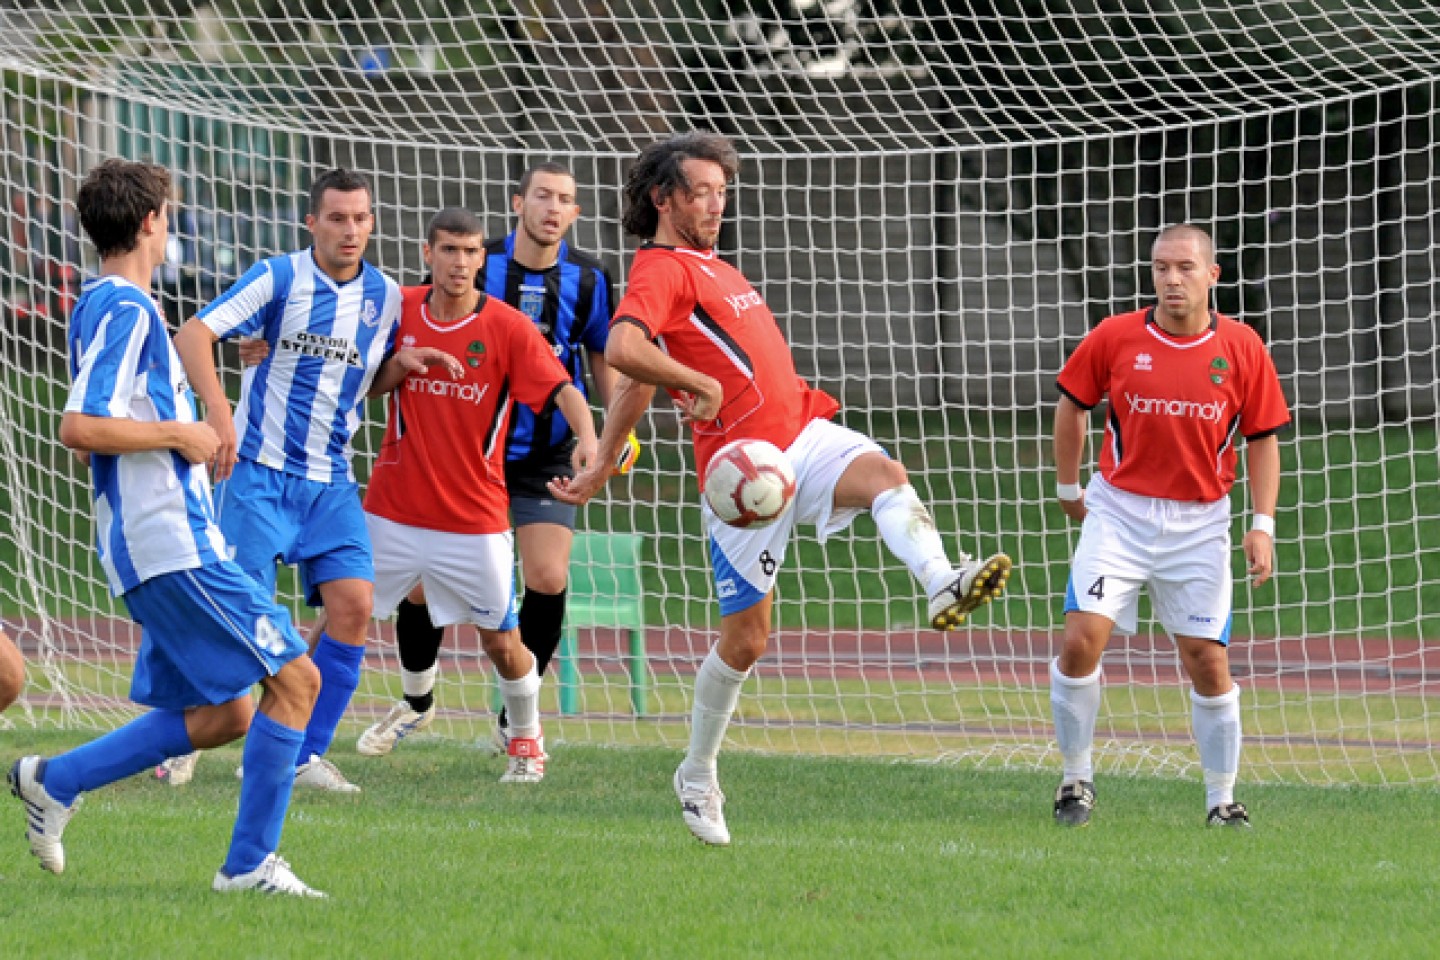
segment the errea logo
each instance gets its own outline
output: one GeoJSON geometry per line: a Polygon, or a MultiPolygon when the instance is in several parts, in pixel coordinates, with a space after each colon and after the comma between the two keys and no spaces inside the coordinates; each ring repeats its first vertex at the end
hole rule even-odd
{"type": "Polygon", "coordinates": [[[1134,365],[1134,369],[1138,371],[1149,372],[1153,369],[1152,365],[1153,359],[1150,354],[1142,352],[1135,357],[1134,365]]]}

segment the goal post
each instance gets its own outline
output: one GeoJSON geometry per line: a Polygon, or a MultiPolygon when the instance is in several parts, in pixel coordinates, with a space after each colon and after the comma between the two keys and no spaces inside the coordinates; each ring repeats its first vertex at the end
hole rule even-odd
{"type": "MultiPolygon", "coordinates": [[[[472,208],[495,236],[512,229],[509,194],[528,163],[555,158],[575,170],[583,212],[571,242],[598,255],[623,285],[635,242],[619,228],[621,183],[639,147],[673,130],[707,125],[735,138],[743,163],[719,245],[766,297],[790,340],[802,375],[843,400],[842,418],[903,460],[952,550],[1011,552],[1018,564],[1006,596],[950,635],[925,628],[922,592],[883,547],[868,516],[823,545],[802,529],[779,576],[773,642],[744,693],[730,741],[751,749],[889,755],[1023,765],[1055,764],[1046,669],[1058,646],[1068,562],[1077,532],[1055,506],[1049,438],[1055,374],[1097,320],[1147,302],[1149,244],[1160,225],[1193,220],[1213,230],[1222,271],[1216,307],[1256,327],[1273,353],[1296,423],[1284,436],[1276,580],[1257,590],[1244,585],[1237,551],[1232,666],[1244,691],[1246,777],[1326,783],[1440,781],[1432,744],[1440,733],[1440,437],[1440,346],[1434,199],[1440,180],[1440,12],[1406,0],[1239,2],[1197,13],[1182,3],[866,0],[498,1],[459,9],[436,0],[276,4],[260,0],[83,0],[59,6],[0,0],[0,301],[0,618],[25,651],[32,681],[9,723],[106,728],[128,716],[128,665],[140,638],[95,563],[85,468],[54,439],[67,388],[64,323],[82,277],[97,265],[74,220],[74,190],[97,159],[116,154],[163,163],[176,175],[174,243],[155,285],[170,322],[179,324],[259,258],[309,242],[302,223],[309,179],[331,165],[356,167],[375,182],[378,225],[369,256],[402,284],[420,281],[423,224],[443,204],[472,208]]],[[[580,515],[581,530],[637,543],[642,623],[575,624],[572,656],[546,694],[546,736],[555,740],[683,745],[694,671],[719,634],[689,444],[673,410],[658,403],[642,421],[642,460],[580,515]]],[[[1147,616],[1140,635],[1112,642],[1096,748],[1101,769],[1193,773],[1188,699],[1173,646],[1147,616]]],[[[473,636],[451,630],[443,652],[436,733],[457,739],[488,737],[494,683],[473,636]]],[[[401,693],[392,629],[377,626],[351,719],[356,731],[401,693]]],[[[373,404],[356,460],[365,476],[383,409],[373,404]]],[[[1243,479],[1234,492],[1237,542],[1247,507],[1243,479]]],[[[227,385],[237,386],[235,354],[221,348],[227,385]]]]}

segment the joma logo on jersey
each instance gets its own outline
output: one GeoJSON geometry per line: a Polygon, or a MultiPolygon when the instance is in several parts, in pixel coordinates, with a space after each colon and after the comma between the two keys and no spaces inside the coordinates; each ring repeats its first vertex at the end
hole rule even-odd
{"type": "Polygon", "coordinates": [[[359,351],[351,342],[343,338],[325,336],[307,332],[297,332],[279,340],[278,347],[282,350],[289,350],[305,356],[315,357],[328,361],[338,361],[353,367],[363,367],[363,362],[359,351]]]}
{"type": "Polygon", "coordinates": [[[1217,423],[1221,422],[1228,404],[1226,401],[1212,401],[1203,403],[1195,401],[1161,398],[1149,398],[1127,393],[1125,398],[1129,406],[1129,412],[1135,414],[1191,418],[1217,423]]]}
{"type": "Polygon", "coordinates": [[[736,317],[740,316],[743,311],[762,304],[762,300],[758,292],[751,290],[745,293],[732,295],[725,297],[725,301],[732,307],[736,317]]]}
{"type": "Polygon", "coordinates": [[[518,309],[533,320],[538,320],[543,310],[545,291],[544,287],[540,287],[521,285],[518,309]]]}

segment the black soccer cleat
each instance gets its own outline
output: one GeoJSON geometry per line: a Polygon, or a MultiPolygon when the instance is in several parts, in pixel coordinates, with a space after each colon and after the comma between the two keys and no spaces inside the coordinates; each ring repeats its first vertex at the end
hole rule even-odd
{"type": "Polygon", "coordinates": [[[1057,824],[1069,827],[1082,827],[1089,823],[1092,810],[1095,804],[1096,798],[1093,782],[1081,780],[1062,783],[1058,789],[1054,803],[1054,816],[1057,824]]]}
{"type": "Polygon", "coordinates": [[[1249,829],[1251,825],[1247,811],[1243,804],[1236,802],[1219,805],[1211,809],[1207,817],[1207,826],[1216,826],[1249,829]]]}

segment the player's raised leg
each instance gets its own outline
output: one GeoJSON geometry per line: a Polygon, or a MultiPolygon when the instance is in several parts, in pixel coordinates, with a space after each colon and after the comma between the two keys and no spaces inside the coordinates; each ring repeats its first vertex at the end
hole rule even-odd
{"type": "Polygon", "coordinates": [[[996,553],[982,560],[960,553],[952,564],[930,513],[909,481],[904,466],[877,449],[859,455],[847,466],[835,487],[834,501],[837,509],[869,509],[887,547],[911,572],[929,597],[928,614],[931,626],[944,631],[958,628],[971,611],[1001,595],[1010,576],[1012,561],[1005,553],[996,553]]]}

